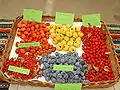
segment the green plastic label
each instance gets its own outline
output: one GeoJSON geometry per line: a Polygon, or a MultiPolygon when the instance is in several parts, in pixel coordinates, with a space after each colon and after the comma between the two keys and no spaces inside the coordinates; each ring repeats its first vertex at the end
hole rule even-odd
{"type": "Polygon", "coordinates": [[[93,26],[100,26],[100,14],[92,14],[90,15],[83,15],[82,18],[82,22],[84,26],[88,26],[88,23],[92,25],[93,26]]]}
{"type": "Polygon", "coordinates": [[[40,46],[40,42],[33,42],[29,43],[19,43],[18,46],[19,48],[23,48],[33,46],[40,46]]]}
{"type": "Polygon", "coordinates": [[[42,14],[43,12],[39,10],[25,9],[24,8],[23,15],[23,19],[27,21],[27,20],[30,21],[41,22],[42,18],[42,14]]]}
{"type": "Polygon", "coordinates": [[[73,66],[71,65],[54,65],[53,68],[53,70],[57,70],[64,71],[73,71],[73,66]]]}
{"type": "Polygon", "coordinates": [[[55,23],[58,24],[73,24],[74,18],[74,14],[69,13],[57,12],[56,11],[55,23]]]}
{"type": "Polygon", "coordinates": [[[9,66],[8,70],[11,71],[20,73],[24,74],[29,75],[30,71],[31,70],[26,69],[13,66],[9,66]]]}
{"type": "Polygon", "coordinates": [[[76,83],[78,84],[55,84],[55,90],[81,90],[82,88],[82,84],[80,83],[76,83]]]}

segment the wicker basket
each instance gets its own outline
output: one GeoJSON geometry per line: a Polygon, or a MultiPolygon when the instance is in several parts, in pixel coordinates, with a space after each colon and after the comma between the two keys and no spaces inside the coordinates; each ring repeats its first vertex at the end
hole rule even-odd
{"type": "MultiPolygon", "coordinates": [[[[0,70],[0,78],[1,76],[3,80],[13,84],[17,84],[28,85],[37,86],[48,87],[52,87],[53,89],[54,85],[55,84],[47,82],[35,81],[28,81],[16,80],[12,78],[8,78],[4,75],[2,71],[4,66],[3,65],[3,64],[7,58],[9,58],[10,53],[13,43],[16,33],[17,28],[17,24],[22,20],[22,17],[18,17],[14,22],[13,27],[12,25],[12,30],[9,37],[8,42],[5,49],[4,54],[1,60],[0,61],[1,62],[0,65],[2,68],[0,70]]],[[[95,88],[104,87],[108,87],[114,85],[117,81],[118,83],[119,77],[119,69],[118,60],[116,56],[115,52],[113,48],[113,46],[111,42],[111,36],[110,38],[109,33],[105,25],[102,26],[107,33],[106,35],[107,37],[107,44],[109,47],[111,51],[111,54],[109,58],[111,63],[111,66],[113,70],[115,76],[115,80],[108,81],[92,82],[87,83],[83,83],[83,88],[95,88]]],[[[48,16],[43,16],[43,21],[54,21],[54,17],[48,16]]],[[[78,19],[74,19],[75,22],[81,22],[81,19],[77,18],[78,19]]]]}

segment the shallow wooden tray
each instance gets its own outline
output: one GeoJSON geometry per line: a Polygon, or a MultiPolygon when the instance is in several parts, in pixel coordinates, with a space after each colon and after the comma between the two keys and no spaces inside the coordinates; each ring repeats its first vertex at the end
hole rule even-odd
{"type": "MultiPolygon", "coordinates": [[[[4,75],[3,70],[4,67],[3,64],[5,61],[6,60],[9,58],[11,50],[13,44],[17,29],[17,25],[22,19],[22,17],[18,17],[14,22],[13,26],[12,24],[12,29],[10,35],[5,49],[4,54],[1,60],[0,61],[0,76],[3,80],[9,82],[7,83],[18,84],[26,85],[37,86],[48,87],[52,87],[53,89],[54,85],[55,84],[47,82],[35,81],[29,81],[17,80],[12,78],[8,78],[4,75]]],[[[114,50],[113,43],[112,43],[110,35],[106,26],[106,25],[103,24],[102,27],[106,33],[107,40],[106,41],[107,44],[111,51],[111,53],[109,59],[111,63],[111,66],[115,76],[115,80],[104,81],[94,82],[83,83],[83,88],[95,88],[104,87],[108,87],[114,85],[117,81],[118,83],[119,77],[119,69],[118,60],[116,54],[114,50]]],[[[52,16],[43,16],[43,21],[54,21],[54,17],[52,16]]],[[[81,22],[82,20],[78,18],[75,18],[74,21],[77,22],[81,22]]]]}

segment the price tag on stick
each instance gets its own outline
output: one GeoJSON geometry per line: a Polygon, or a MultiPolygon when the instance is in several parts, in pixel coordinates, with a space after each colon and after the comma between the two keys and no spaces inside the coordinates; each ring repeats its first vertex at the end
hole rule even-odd
{"type": "Polygon", "coordinates": [[[53,68],[53,70],[66,71],[73,71],[73,66],[71,65],[54,65],[53,68]]]}
{"type": "Polygon", "coordinates": [[[28,43],[19,43],[18,46],[19,48],[23,48],[33,46],[40,46],[40,42],[32,42],[28,43]]]}
{"type": "Polygon", "coordinates": [[[82,86],[82,84],[81,83],[73,84],[75,83],[71,84],[55,84],[55,90],[81,90],[82,86]]]}
{"type": "Polygon", "coordinates": [[[83,15],[82,18],[82,22],[84,26],[88,26],[89,24],[93,26],[100,26],[100,14],[93,14],[89,15],[83,15]]]}
{"type": "Polygon", "coordinates": [[[27,21],[30,21],[41,22],[42,18],[42,14],[43,12],[39,10],[25,9],[24,8],[23,15],[23,19],[27,21]]]}
{"type": "Polygon", "coordinates": [[[20,73],[24,74],[29,75],[30,70],[18,67],[13,66],[9,66],[8,70],[11,71],[20,73]]]}

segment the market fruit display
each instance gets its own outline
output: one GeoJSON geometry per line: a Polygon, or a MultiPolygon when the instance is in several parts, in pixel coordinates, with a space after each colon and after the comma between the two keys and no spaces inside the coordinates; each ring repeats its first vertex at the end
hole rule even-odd
{"type": "Polygon", "coordinates": [[[102,29],[98,27],[92,27],[94,28],[88,27],[82,27],[81,30],[83,31],[84,35],[82,39],[83,40],[83,44],[82,48],[84,52],[82,55],[85,60],[88,64],[92,66],[92,68],[88,73],[87,75],[86,73],[86,79],[91,80],[89,81],[93,82],[108,80],[114,80],[115,78],[114,74],[113,73],[110,63],[110,61],[108,59],[110,51],[111,50],[107,47],[106,42],[106,36],[102,33],[102,29]]]}
{"type": "Polygon", "coordinates": [[[37,80],[43,82],[49,82],[53,84],[58,83],[81,83],[96,82],[101,81],[114,80],[115,78],[111,67],[110,62],[108,59],[110,52],[110,50],[106,44],[106,37],[105,33],[102,32],[102,28],[96,27],[88,27],[80,26],[83,24],[77,24],[81,22],[76,22],[78,23],[74,25],[68,24],[64,25],[51,23],[52,22],[42,22],[40,23],[36,22],[22,21],[17,25],[17,29],[15,38],[11,52],[10,58],[4,63],[5,68],[4,69],[4,73],[10,77],[14,78],[19,80],[20,79],[28,81],[37,80]],[[9,71],[8,69],[10,65],[30,70],[30,74],[28,75],[23,74],[16,72],[9,71]],[[69,66],[69,65],[73,66],[73,71],[57,70],[53,69],[54,65],[62,65],[69,66]],[[33,42],[38,42],[41,44],[38,46],[32,46],[20,48],[18,44],[25,43],[30,43],[33,42]]]}
{"type": "Polygon", "coordinates": [[[71,24],[62,25],[58,24],[58,25],[53,24],[49,27],[50,29],[50,36],[52,39],[52,43],[56,45],[56,49],[59,51],[63,51],[76,52],[76,48],[79,48],[81,44],[81,38],[84,34],[80,31],[80,26],[76,27],[78,26],[74,27],[73,28],[71,24]]]}
{"type": "Polygon", "coordinates": [[[41,63],[43,63],[43,70],[42,74],[45,78],[46,81],[52,81],[54,83],[77,83],[84,82],[88,82],[88,80],[86,80],[84,74],[87,74],[88,70],[87,68],[87,64],[82,57],[78,56],[78,53],[71,53],[69,52],[65,54],[61,54],[57,52],[56,51],[55,55],[51,55],[43,56],[41,59],[41,63]],[[59,65],[72,65],[74,66],[74,70],[72,71],[65,71],[53,70],[53,65],[56,65],[54,64],[59,65]]]}
{"type": "Polygon", "coordinates": [[[17,36],[21,38],[21,41],[20,42],[16,42],[16,46],[18,46],[19,43],[23,43],[34,42],[40,42],[40,46],[34,47],[30,46],[32,47],[23,48],[19,48],[19,46],[16,50],[17,55],[18,54],[20,53],[24,54],[26,53],[32,57],[36,57],[40,55],[41,56],[43,56],[51,53],[55,51],[56,49],[54,46],[48,43],[49,35],[49,28],[48,28],[50,25],[50,23],[41,23],[31,22],[24,21],[20,22],[17,26],[18,26],[17,35],[17,36]]]}
{"type": "MultiPolygon", "coordinates": [[[[23,54],[19,54],[19,57],[17,58],[12,58],[8,60],[6,60],[5,64],[4,62],[5,69],[4,67],[4,71],[7,75],[8,76],[11,78],[18,79],[27,80],[32,79],[37,76],[38,78],[38,72],[42,71],[42,68],[41,70],[40,65],[38,61],[32,58],[27,55],[23,54]],[[8,70],[9,66],[13,66],[21,68],[24,68],[30,70],[30,71],[29,75],[24,74],[16,72],[13,72],[8,70]]],[[[40,74],[39,76],[41,76],[40,74]]]]}

